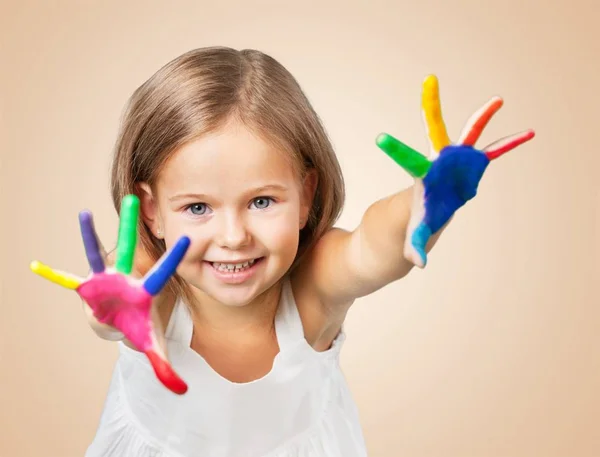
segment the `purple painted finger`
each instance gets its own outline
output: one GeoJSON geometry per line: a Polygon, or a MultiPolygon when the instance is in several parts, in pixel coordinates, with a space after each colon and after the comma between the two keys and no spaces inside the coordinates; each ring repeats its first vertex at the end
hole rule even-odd
{"type": "Polygon", "coordinates": [[[87,258],[92,271],[97,274],[104,272],[105,266],[100,249],[93,222],[92,214],[88,211],[82,211],[79,215],[81,233],[87,258]]]}

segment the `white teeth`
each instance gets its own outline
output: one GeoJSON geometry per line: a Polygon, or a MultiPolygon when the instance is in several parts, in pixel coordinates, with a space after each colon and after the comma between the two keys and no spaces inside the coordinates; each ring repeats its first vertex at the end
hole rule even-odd
{"type": "Polygon", "coordinates": [[[213,264],[214,268],[219,270],[220,271],[229,271],[236,272],[248,267],[252,265],[255,261],[255,259],[242,263],[234,264],[219,263],[215,262],[213,264]]]}

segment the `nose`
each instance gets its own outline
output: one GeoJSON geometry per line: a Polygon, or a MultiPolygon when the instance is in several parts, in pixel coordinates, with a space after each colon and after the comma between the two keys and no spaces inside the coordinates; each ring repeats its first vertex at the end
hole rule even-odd
{"type": "Polygon", "coordinates": [[[216,239],[217,243],[220,247],[235,250],[245,247],[250,243],[251,238],[250,233],[243,218],[233,213],[222,214],[222,220],[217,232],[216,239]]]}

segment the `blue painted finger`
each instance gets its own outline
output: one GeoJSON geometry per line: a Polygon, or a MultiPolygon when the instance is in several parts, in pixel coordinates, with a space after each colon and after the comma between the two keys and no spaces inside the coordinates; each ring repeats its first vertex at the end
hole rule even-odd
{"type": "Polygon", "coordinates": [[[427,261],[426,246],[432,234],[432,232],[425,222],[421,222],[417,227],[412,234],[411,241],[412,245],[420,257],[423,265],[426,265],[427,261]]]}
{"type": "Polygon", "coordinates": [[[152,296],[157,295],[163,288],[174,273],[182,260],[190,245],[190,238],[186,236],[182,236],[177,242],[169,251],[157,265],[147,276],[143,284],[144,289],[152,296]]]}

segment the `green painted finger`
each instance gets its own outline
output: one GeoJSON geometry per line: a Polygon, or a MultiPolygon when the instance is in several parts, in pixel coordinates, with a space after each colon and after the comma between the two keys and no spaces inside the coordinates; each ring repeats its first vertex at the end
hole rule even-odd
{"type": "Polygon", "coordinates": [[[388,134],[382,133],[377,137],[376,142],[377,146],[381,149],[405,170],[415,178],[421,178],[425,176],[431,167],[431,162],[425,156],[388,134]]]}
{"type": "Polygon", "coordinates": [[[140,203],[136,195],[127,195],[122,199],[120,214],[120,221],[115,265],[118,272],[125,274],[130,274],[132,270],[137,239],[137,225],[140,203]]]}

